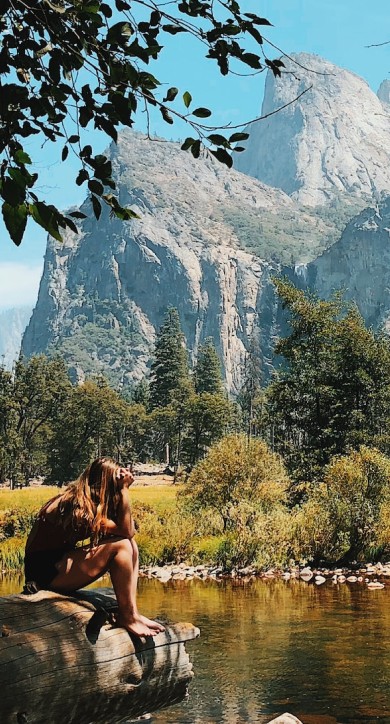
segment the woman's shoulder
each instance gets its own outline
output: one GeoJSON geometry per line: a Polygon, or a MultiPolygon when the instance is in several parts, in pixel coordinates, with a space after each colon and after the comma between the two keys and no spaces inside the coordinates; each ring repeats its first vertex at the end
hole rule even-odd
{"type": "Polygon", "coordinates": [[[45,519],[52,520],[57,517],[58,510],[61,500],[63,494],[59,493],[59,494],[53,497],[48,501],[44,505],[39,511],[38,516],[41,519],[45,519]]]}

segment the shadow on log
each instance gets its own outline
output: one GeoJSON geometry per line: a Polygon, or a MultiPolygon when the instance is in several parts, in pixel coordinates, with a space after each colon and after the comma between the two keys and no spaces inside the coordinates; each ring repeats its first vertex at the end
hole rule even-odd
{"type": "Polygon", "coordinates": [[[165,631],[153,638],[141,640],[131,636],[122,628],[112,626],[112,615],[116,609],[116,600],[112,589],[81,590],[70,597],[44,591],[31,595],[16,595],[0,598],[0,724],[41,724],[51,722],[58,724],[113,724],[131,719],[180,701],[186,696],[188,684],[194,674],[183,643],[199,636],[199,630],[189,623],[167,624],[165,631]]]}

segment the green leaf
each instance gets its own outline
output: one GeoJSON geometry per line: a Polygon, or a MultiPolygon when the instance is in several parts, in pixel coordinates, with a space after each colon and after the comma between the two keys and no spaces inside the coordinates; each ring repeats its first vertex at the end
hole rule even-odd
{"type": "Polygon", "coordinates": [[[133,29],[129,22],[118,22],[109,28],[107,35],[107,41],[110,43],[119,43],[123,42],[123,39],[128,38],[133,34],[133,29]]]}
{"type": "Polygon", "coordinates": [[[172,35],[174,35],[183,32],[187,32],[185,28],[184,28],[179,25],[169,24],[165,24],[162,26],[162,30],[172,35]]]}
{"type": "Polygon", "coordinates": [[[79,211],[69,212],[68,216],[78,219],[83,219],[87,218],[87,215],[79,211]]]}
{"type": "Polygon", "coordinates": [[[160,111],[165,122],[170,123],[168,124],[173,124],[173,119],[168,110],[164,106],[160,106],[160,111]]]}
{"type": "Polygon", "coordinates": [[[193,115],[200,118],[206,118],[210,116],[211,116],[211,111],[208,109],[203,107],[199,107],[192,112],[192,116],[193,115]]]}
{"type": "Polygon", "coordinates": [[[243,53],[240,57],[240,58],[245,64],[254,69],[261,69],[262,67],[260,60],[258,56],[252,53],[243,53]]]}
{"type": "Polygon", "coordinates": [[[252,13],[243,13],[246,17],[250,18],[253,24],[261,25],[272,26],[272,23],[265,18],[257,16],[256,14],[252,13]]]}
{"type": "Polygon", "coordinates": [[[10,236],[15,245],[19,246],[22,241],[27,222],[28,212],[26,204],[21,204],[17,206],[12,206],[5,201],[2,206],[2,213],[5,225],[10,236]]]}
{"type": "Polygon", "coordinates": [[[249,137],[249,133],[240,132],[238,133],[234,133],[231,137],[230,135],[229,141],[230,143],[234,143],[240,141],[247,140],[249,137]]]}
{"type": "Polygon", "coordinates": [[[139,219],[140,217],[135,212],[130,209],[126,208],[118,207],[119,208],[114,208],[113,211],[116,217],[123,221],[128,221],[132,219],[139,219]]]}
{"type": "Polygon", "coordinates": [[[212,143],[216,145],[220,145],[224,146],[229,144],[229,142],[225,137],[220,134],[214,134],[214,133],[207,136],[207,139],[212,143]]]}
{"type": "Polygon", "coordinates": [[[63,216],[51,205],[47,205],[43,202],[36,201],[38,202],[29,205],[29,211],[34,220],[54,238],[58,241],[62,242],[62,237],[59,231],[59,220],[63,216]]]}
{"type": "Polygon", "coordinates": [[[183,99],[185,107],[188,109],[192,101],[192,97],[190,93],[187,90],[183,95],[183,99]]]}
{"type": "Polygon", "coordinates": [[[189,137],[187,138],[186,138],[181,146],[181,150],[186,151],[196,142],[196,139],[189,137]]]}
{"type": "Polygon", "coordinates": [[[191,146],[191,152],[194,158],[199,158],[201,146],[201,142],[200,140],[196,140],[191,146]]]}
{"type": "Polygon", "coordinates": [[[70,218],[64,217],[64,221],[66,226],[71,229],[74,233],[78,234],[78,228],[70,218]]]}
{"type": "Polygon", "coordinates": [[[89,174],[87,170],[85,169],[81,169],[78,174],[77,178],[76,179],[76,184],[79,186],[83,184],[84,182],[85,181],[89,179],[89,174]]]}
{"type": "Polygon", "coordinates": [[[9,203],[12,206],[17,206],[25,201],[26,195],[25,187],[23,187],[19,184],[19,180],[13,179],[6,177],[3,182],[1,191],[1,195],[5,202],[9,203]]]}
{"type": "Polygon", "coordinates": [[[101,213],[101,204],[100,202],[94,194],[91,194],[91,198],[93,210],[96,219],[99,220],[101,213]]]}
{"type": "Polygon", "coordinates": [[[88,182],[88,187],[91,192],[99,196],[103,194],[104,189],[103,184],[99,181],[95,179],[93,179],[88,182]]]}
{"type": "Polygon", "coordinates": [[[165,97],[163,100],[163,102],[173,101],[176,97],[178,93],[178,88],[174,87],[170,88],[169,88],[165,97]]]}
{"type": "Polygon", "coordinates": [[[26,189],[26,188],[28,184],[28,177],[24,176],[22,172],[17,168],[11,166],[8,170],[9,175],[17,184],[21,189],[26,189]]]}
{"type": "Polygon", "coordinates": [[[68,156],[69,152],[69,149],[67,145],[65,145],[62,150],[61,158],[63,162],[64,161],[65,161],[68,156]]]}
{"type": "Polygon", "coordinates": [[[30,164],[32,163],[30,156],[22,149],[18,149],[14,154],[14,158],[15,162],[19,165],[30,164]]]}
{"type": "Polygon", "coordinates": [[[233,164],[233,161],[231,155],[225,150],[226,149],[220,148],[216,150],[211,150],[210,152],[218,161],[227,166],[231,168],[233,164]]]}

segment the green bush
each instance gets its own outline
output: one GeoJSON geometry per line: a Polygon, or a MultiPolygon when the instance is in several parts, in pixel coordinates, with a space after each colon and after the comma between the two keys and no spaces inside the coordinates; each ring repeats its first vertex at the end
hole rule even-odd
{"type": "Polygon", "coordinates": [[[0,510],[0,542],[11,537],[20,537],[29,532],[33,524],[37,514],[37,511],[33,511],[22,508],[23,509],[0,510]]]}
{"type": "Polygon", "coordinates": [[[343,559],[347,562],[364,557],[368,551],[390,539],[387,534],[390,530],[384,528],[385,512],[390,500],[390,459],[377,450],[362,446],[358,451],[354,451],[347,455],[334,457],[324,471],[323,483],[312,486],[308,499],[297,513],[294,521],[296,548],[307,559],[321,559],[333,560],[343,559]]]}

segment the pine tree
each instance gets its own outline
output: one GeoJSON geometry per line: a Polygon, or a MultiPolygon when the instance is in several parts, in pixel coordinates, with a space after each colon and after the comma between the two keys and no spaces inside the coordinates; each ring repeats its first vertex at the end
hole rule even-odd
{"type": "Polygon", "coordinates": [[[387,453],[389,444],[387,433],[390,417],[390,346],[388,338],[376,334],[366,326],[356,307],[343,303],[338,295],[327,302],[296,289],[289,282],[277,280],[276,285],[284,306],[288,310],[291,333],[277,344],[275,352],[284,357],[286,364],[279,372],[268,391],[270,419],[275,426],[275,448],[283,454],[296,480],[316,480],[332,456],[344,454],[351,448],[358,449],[360,445],[376,445],[387,453]]]}
{"type": "Polygon", "coordinates": [[[196,364],[194,370],[194,374],[195,390],[197,394],[203,393],[218,394],[223,394],[223,390],[221,370],[221,364],[211,336],[205,340],[204,344],[200,346],[196,364]]]}
{"type": "Polygon", "coordinates": [[[249,342],[249,347],[245,359],[242,386],[238,397],[238,401],[242,411],[245,429],[249,438],[257,434],[255,420],[258,416],[257,411],[261,398],[261,376],[262,378],[260,344],[256,334],[252,333],[249,342]]]}
{"type": "Polygon", "coordinates": [[[189,375],[188,361],[184,338],[177,309],[172,307],[167,310],[164,321],[157,335],[154,353],[154,360],[151,366],[150,391],[150,404],[152,409],[163,407],[184,400],[191,386],[189,375]]]}

